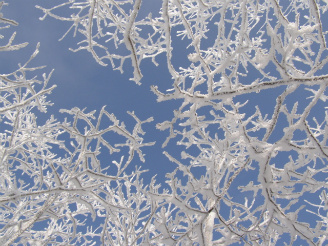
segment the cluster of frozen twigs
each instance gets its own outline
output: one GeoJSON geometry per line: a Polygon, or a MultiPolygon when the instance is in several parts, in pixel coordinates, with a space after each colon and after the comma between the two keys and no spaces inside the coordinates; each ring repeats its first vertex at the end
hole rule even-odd
{"type": "MultiPolygon", "coordinates": [[[[97,232],[91,230],[82,234],[79,230],[85,225],[84,219],[91,215],[93,219],[100,217],[107,221],[110,216],[114,217],[119,215],[121,210],[126,217],[131,214],[136,217],[133,221],[138,222],[138,214],[144,210],[143,202],[146,200],[139,176],[143,172],[138,169],[131,174],[126,174],[125,170],[136,153],[143,162],[144,157],[141,151],[142,147],[151,145],[154,143],[143,143],[142,134],[142,124],[153,120],[140,121],[133,113],[128,113],[137,121],[132,132],[128,131],[123,123],[103,108],[96,118],[94,112],[88,113],[76,108],[62,111],[71,115],[72,120],[65,120],[62,124],[52,117],[42,125],[37,125],[37,110],[45,112],[50,103],[46,101],[46,94],[51,93],[55,86],[48,88],[47,84],[51,75],[44,75],[42,80],[30,76],[40,71],[43,67],[29,67],[29,62],[38,54],[38,46],[30,60],[10,74],[0,74],[0,115],[1,119],[0,150],[1,163],[0,168],[0,240],[3,245],[42,245],[62,243],[67,244],[78,244],[82,242],[87,245],[92,244],[92,238],[97,232]],[[126,152],[119,159],[107,158],[108,162],[99,163],[98,156],[102,153],[114,154],[121,151],[126,152]],[[122,136],[123,143],[116,143],[111,139],[117,139],[110,133],[122,136]],[[133,210],[130,204],[136,204],[133,210]]],[[[15,50],[24,47],[27,43],[14,45],[14,34],[8,43],[0,48],[3,51],[15,50]]],[[[2,29],[17,23],[1,17],[2,29]]],[[[102,232],[103,239],[109,240],[112,236],[106,236],[106,225],[102,232]]]]}
{"type": "MultiPolygon", "coordinates": [[[[154,179],[149,185],[142,184],[142,168],[130,173],[124,172],[136,153],[144,161],[141,148],[154,143],[143,143],[141,125],[152,120],[141,121],[131,112],[137,123],[131,133],[111,114],[102,109],[98,117],[77,108],[65,111],[73,116],[73,121],[60,123],[51,117],[42,127],[36,124],[35,109],[44,110],[48,104],[44,96],[54,88],[47,88],[48,76],[43,75],[43,81],[26,78],[28,73],[35,71],[26,64],[11,74],[1,75],[1,155],[0,240],[6,244],[45,244],[54,243],[87,245],[98,242],[108,245],[227,245],[235,243],[246,245],[324,245],[328,242],[327,193],[328,165],[327,86],[328,52],[327,48],[328,24],[328,7],[326,1],[312,0],[241,0],[229,1],[207,0],[162,0],[160,13],[143,13],[143,7],[148,1],[134,0],[71,0],[50,8],[39,7],[44,13],[43,19],[50,16],[73,24],[64,37],[72,31],[79,40],[75,51],[86,49],[102,65],[110,64],[123,73],[123,63],[130,58],[134,71],[133,80],[138,84],[142,79],[141,62],[149,57],[155,65],[160,54],[166,54],[167,69],[172,76],[173,85],[165,93],[157,86],[151,87],[159,101],[178,100],[181,104],[174,112],[173,118],[157,125],[157,129],[169,131],[163,147],[176,144],[186,148],[181,154],[164,152],[168,159],[177,165],[175,172],[167,174],[168,189],[163,189],[154,179]],[[127,150],[126,156],[103,164],[97,156],[115,152],[127,150]],[[185,60],[183,68],[174,64],[176,47],[185,50],[185,60]],[[110,132],[125,138],[125,143],[111,143],[110,132]],[[94,227],[86,227],[86,221],[92,216],[94,227]]],[[[23,45],[13,45],[11,40],[0,50],[16,49],[23,45]]],[[[11,25],[16,22],[1,18],[2,23],[11,25]]]]}

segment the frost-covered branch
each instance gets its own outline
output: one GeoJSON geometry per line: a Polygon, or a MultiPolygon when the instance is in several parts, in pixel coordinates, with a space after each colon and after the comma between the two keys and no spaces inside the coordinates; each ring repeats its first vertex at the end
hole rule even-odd
{"type": "MultiPolygon", "coordinates": [[[[94,111],[88,113],[77,108],[61,111],[69,114],[72,120],[68,119],[61,123],[52,116],[42,125],[37,119],[37,114],[44,113],[51,104],[45,98],[56,86],[47,87],[52,71],[49,75],[43,74],[41,81],[33,74],[40,72],[43,67],[30,67],[29,62],[37,56],[39,45],[28,61],[9,74],[0,74],[0,123],[1,127],[0,140],[0,188],[1,192],[0,203],[0,242],[5,245],[32,244],[55,244],[58,240],[65,244],[75,244],[88,245],[93,241],[101,241],[105,244],[110,241],[120,244],[121,233],[130,237],[123,239],[127,242],[136,242],[143,236],[142,232],[150,229],[143,226],[149,219],[148,213],[152,206],[140,176],[144,172],[139,168],[133,170],[130,165],[137,153],[141,162],[145,161],[142,149],[155,143],[143,142],[143,124],[151,122],[152,118],[141,120],[132,112],[128,112],[136,123],[132,130],[126,128],[124,123],[119,121],[114,115],[107,112],[104,106],[97,117],[94,111]],[[91,224],[104,220],[108,221],[94,229],[91,224]],[[102,237],[97,233],[103,230],[102,237]],[[127,225],[125,220],[132,220],[127,225]],[[113,236],[117,236],[117,241],[113,236]]],[[[14,44],[14,34],[3,51],[17,50],[26,46],[14,44]]]]}
{"type": "MultiPolygon", "coordinates": [[[[156,125],[159,130],[167,131],[167,137],[163,144],[164,154],[177,168],[167,175],[166,185],[157,183],[154,177],[146,187],[141,182],[141,168],[133,171],[128,168],[137,153],[141,162],[145,161],[142,148],[154,143],[143,143],[141,126],[153,119],[143,120],[130,113],[137,123],[131,132],[113,115],[102,109],[99,116],[76,108],[63,111],[74,117],[60,124],[52,118],[43,126],[38,127],[31,111],[32,107],[46,108],[45,94],[53,90],[42,87],[38,92],[29,85],[37,81],[24,79],[19,86],[16,80],[20,78],[16,73],[1,78],[5,88],[1,92],[10,91],[2,96],[0,111],[8,128],[2,135],[3,186],[5,191],[1,203],[10,216],[2,214],[2,221],[9,222],[0,229],[6,240],[11,235],[19,235],[16,241],[41,240],[52,243],[59,235],[66,244],[81,242],[90,245],[95,237],[104,244],[119,245],[143,244],[148,245],[228,245],[239,243],[250,245],[323,245],[327,237],[327,195],[328,133],[327,92],[328,74],[327,43],[328,27],[326,22],[328,11],[326,1],[306,0],[281,1],[277,0],[224,1],[208,0],[163,0],[160,13],[150,10],[147,14],[142,11],[148,1],[132,0],[117,1],[111,0],[71,1],[48,8],[38,6],[44,13],[43,19],[49,16],[72,24],[64,37],[72,30],[78,41],[74,51],[88,50],[100,65],[106,65],[109,60],[113,68],[122,71],[125,61],[130,59],[133,69],[133,79],[137,84],[143,79],[141,65],[145,59],[151,59],[154,65],[158,65],[160,55],[165,53],[167,70],[173,79],[168,84],[154,85],[152,89],[158,101],[177,100],[177,106],[171,118],[156,125]],[[38,221],[49,221],[47,232],[38,234],[30,224],[36,217],[38,221]],[[96,217],[102,223],[82,235],[80,228],[96,217]],[[18,170],[29,177],[17,182],[18,170]],[[106,151],[112,154],[105,162],[100,158],[106,151]],[[49,197],[56,197],[56,202],[46,206],[49,197]],[[110,132],[124,141],[108,138],[110,132]],[[178,66],[175,59],[178,54],[183,62],[178,66]],[[180,154],[175,151],[177,145],[184,149],[180,154]],[[37,208],[41,208],[42,215],[36,215],[37,208]],[[103,120],[111,123],[104,127],[103,120]],[[59,155],[53,154],[57,147],[59,155]]],[[[2,50],[9,50],[24,46],[14,46],[12,37],[2,50]]]]}

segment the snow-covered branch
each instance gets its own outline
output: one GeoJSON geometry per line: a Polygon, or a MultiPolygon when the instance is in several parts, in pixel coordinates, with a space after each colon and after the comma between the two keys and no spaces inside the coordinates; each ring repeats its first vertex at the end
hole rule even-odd
{"type": "MultiPolygon", "coordinates": [[[[25,243],[54,243],[59,237],[62,243],[87,245],[96,242],[111,245],[229,245],[237,243],[248,245],[324,245],[327,240],[327,218],[328,114],[326,105],[328,80],[327,69],[328,7],[326,1],[310,0],[246,0],[228,1],[206,0],[163,0],[160,12],[143,10],[148,0],[97,0],[79,1],[71,0],[50,8],[37,6],[44,14],[42,19],[49,17],[72,23],[64,38],[72,31],[78,42],[73,51],[87,50],[99,64],[104,65],[109,61],[113,68],[123,72],[124,61],[131,60],[132,78],[138,85],[144,79],[141,63],[148,58],[157,66],[162,53],[166,55],[165,65],[173,80],[165,84],[151,86],[159,102],[176,100],[177,106],[171,117],[156,125],[158,130],[167,131],[167,137],[162,146],[168,161],[176,165],[176,170],[166,175],[166,185],[157,182],[155,176],[147,186],[142,183],[142,168],[129,169],[136,153],[142,163],[146,161],[142,149],[155,143],[144,143],[142,125],[154,119],[140,120],[133,112],[129,113],[136,122],[132,131],[103,108],[98,115],[77,108],[62,110],[73,118],[60,123],[51,117],[42,127],[36,123],[33,107],[44,111],[49,104],[45,97],[54,88],[46,86],[50,76],[44,76],[42,82],[26,75],[34,71],[26,64],[13,73],[0,76],[0,112],[3,128],[0,137],[1,173],[1,221],[0,234],[2,242],[25,243]],[[48,227],[37,230],[37,223],[48,222],[48,227]],[[177,55],[183,62],[176,65],[177,55]],[[87,222],[96,225],[86,229],[87,222]],[[175,151],[177,145],[182,152],[175,151]]],[[[22,48],[25,44],[15,45],[13,35],[0,49],[6,51],[22,48]]],[[[0,21],[9,24],[17,24],[2,17],[0,21]]]]}

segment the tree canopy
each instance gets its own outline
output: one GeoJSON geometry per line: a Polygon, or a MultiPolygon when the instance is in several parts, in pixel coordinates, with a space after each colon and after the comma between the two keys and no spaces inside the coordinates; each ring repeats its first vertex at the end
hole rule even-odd
{"type": "MultiPolygon", "coordinates": [[[[43,67],[30,66],[31,61],[37,59],[38,45],[28,61],[9,74],[0,73],[0,171],[0,241],[5,245],[41,245],[52,244],[75,245],[238,245],[324,245],[328,242],[327,197],[328,147],[327,66],[328,6],[326,1],[318,0],[227,0],[162,0],[159,5],[147,9],[148,0],[55,1],[52,6],[36,6],[40,11],[42,20],[51,17],[71,24],[62,38],[73,38],[77,40],[73,52],[86,50],[100,65],[131,74],[131,80],[140,85],[145,80],[154,80],[143,75],[142,65],[148,60],[155,66],[163,62],[172,79],[164,85],[154,83],[150,90],[157,96],[157,102],[176,101],[177,107],[164,122],[154,122],[153,118],[143,118],[132,112],[127,112],[135,123],[132,130],[104,107],[95,111],[76,108],[60,110],[68,116],[63,122],[52,116],[43,124],[38,123],[37,116],[51,105],[46,96],[55,91],[50,79],[52,73],[41,75],[43,67]],[[143,176],[146,171],[141,164],[131,168],[133,161],[148,162],[143,150],[156,143],[147,140],[147,132],[143,131],[144,124],[155,124],[157,129],[166,133],[166,139],[160,143],[167,160],[177,166],[174,171],[166,174],[165,182],[158,182],[155,175],[150,182],[145,182],[143,176]]],[[[14,32],[11,37],[2,37],[0,51],[7,52],[24,48],[28,43],[16,44],[14,32]]],[[[14,20],[8,19],[2,1],[1,30],[19,24],[14,20]]]]}

